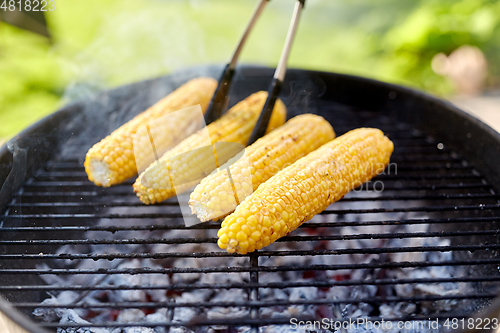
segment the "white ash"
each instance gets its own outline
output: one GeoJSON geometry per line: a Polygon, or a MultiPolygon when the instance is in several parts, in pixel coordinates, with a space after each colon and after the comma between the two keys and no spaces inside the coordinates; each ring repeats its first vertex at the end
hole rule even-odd
{"type": "MultiPolygon", "coordinates": [[[[161,312],[162,311],[157,311],[156,313],[150,314],[145,317],[145,321],[149,323],[156,323],[160,322],[164,323],[169,321],[165,313],[161,312]]],[[[167,333],[167,329],[163,326],[156,326],[158,327],[153,327],[154,333],[167,333]]]]}
{"type": "MultiPolygon", "coordinates": [[[[209,319],[213,319],[217,320],[222,319],[235,319],[244,317],[248,317],[249,313],[248,308],[230,307],[213,307],[207,310],[206,317],[209,319]]],[[[233,289],[229,290],[222,290],[217,293],[211,300],[214,302],[227,302],[231,300],[242,300],[247,299],[247,295],[243,291],[239,289],[233,289]]],[[[213,325],[212,328],[220,330],[228,328],[227,326],[221,325],[213,325]]]]}
{"type": "Polygon", "coordinates": [[[116,320],[118,322],[130,322],[141,321],[145,316],[144,312],[138,309],[125,309],[121,311],[116,320]]]}
{"type": "MultiPolygon", "coordinates": [[[[89,322],[81,318],[74,310],[70,309],[65,309],[62,315],[60,322],[62,324],[78,324],[85,327],[85,324],[89,324],[89,322]]],[[[109,333],[110,331],[104,328],[95,328],[68,328],[63,329],[58,327],[57,333],[109,333]]]]}
{"type": "MultiPolygon", "coordinates": [[[[199,314],[199,310],[197,306],[191,307],[177,307],[174,309],[173,322],[176,323],[185,323],[189,322],[195,318],[199,314]]],[[[192,303],[196,304],[196,302],[203,301],[203,296],[187,292],[185,292],[179,297],[174,300],[178,303],[192,303]]]]}
{"type": "MultiPolygon", "coordinates": [[[[196,281],[200,279],[201,273],[194,272],[196,273],[178,273],[173,275],[172,280],[173,283],[191,283],[196,281]]],[[[190,258],[181,258],[175,261],[175,268],[200,268],[200,264],[198,260],[194,260],[190,258]]]]}
{"type": "MultiPolygon", "coordinates": [[[[51,297],[44,300],[41,304],[46,305],[71,304],[80,296],[78,294],[72,291],[63,291],[56,296],[51,295],[51,297]]],[[[39,317],[45,321],[54,321],[59,318],[63,317],[67,309],[55,308],[38,308],[33,311],[33,314],[38,317],[39,317]]],[[[74,310],[71,311],[75,312],[74,310]]]]}
{"type": "Polygon", "coordinates": [[[185,327],[181,327],[177,326],[175,327],[171,327],[169,331],[169,333],[194,333],[194,331],[189,329],[185,327]]]}
{"type": "MultiPolygon", "coordinates": [[[[287,292],[283,289],[269,288],[259,288],[259,295],[261,300],[288,300],[289,296],[287,292]]],[[[281,277],[275,274],[269,273],[260,273],[259,276],[259,282],[262,284],[277,282],[281,282],[282,281],[281,277]]],[[[264,311],[269,308],[264,308],[263,311],[264,311]]]]}

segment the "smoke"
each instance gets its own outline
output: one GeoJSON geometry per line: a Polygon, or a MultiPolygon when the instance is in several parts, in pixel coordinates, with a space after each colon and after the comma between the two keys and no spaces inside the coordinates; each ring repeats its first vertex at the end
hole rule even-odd
{"type": "Polygon", "coordinates": [[[190,17],[191,11],[187,10],[172,10],[172,6],[168,6],[153,2],[143,6],[134,11],[126,11],[106,16],[106,21],[99,27],[95,38],[85,49],[78,53],[65,64],[65,68],[72,80],[65,90],[64,97],[66,101],[88,97],[100,90],[126,83],[140,81],[148,78],[161,76],[184,67],[220,61],[221,55],[229,57],[232,47],[222,39],[218,39],[216,43],[207,43],[206,33],[195,18],[190,17]],[[217,48],[217,55],[213,56],[210,50],[217,48]]]}

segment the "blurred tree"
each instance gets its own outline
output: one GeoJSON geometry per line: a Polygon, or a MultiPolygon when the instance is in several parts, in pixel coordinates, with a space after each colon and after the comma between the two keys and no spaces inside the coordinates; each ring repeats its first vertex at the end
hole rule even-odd
{"type": "Polygon", "coordinates": [[[445,80],[431,71],[431,61],[434,56],[439,53],[449,54],[463,45],[469,45],[476,46],[486,54],[490,67],[490,80],[499,76],[500,62],[499,55],[500,29],[500,2],[493,0],[421,0],[412,13],[395,24],[381,40],[381,48],[384,60],[388,64],[387,69],[392,75],[399,76],[412,80],[425,89],[439,93],[450,92],[450,87],[445,80]]]}

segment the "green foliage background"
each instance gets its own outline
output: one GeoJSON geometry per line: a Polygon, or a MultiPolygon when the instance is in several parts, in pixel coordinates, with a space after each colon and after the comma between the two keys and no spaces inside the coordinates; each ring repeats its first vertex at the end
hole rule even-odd
{"type": "MultiPolygon", "coordinates": [[[[252,11],[255,0],[192,0],[188,1],[144,0],[55,0],[55,11],[47,13],[46,18],[52,40],[0,22],[0,139],[9,138],[29,124],[54,111],[63,104],[99,90],[165,74],[185,66],[225,62],[231,53],[252,11]]],[[[453,92],[449,82],[432,72],[430,65],[432,57],[439,52],[449,53],[461,45],[467,44],[477,46],[486,54],[489,64],[489,85],[496,86],[500,75],[500,2],[489,0],[308,0],[289,61],[289,66],[349,73],[416,87],[442,96],[453,92]]],[[[280,54],[293,8],[293,0],[272,0],[245,48],[241,61],[275,66],[280,54]]]]}

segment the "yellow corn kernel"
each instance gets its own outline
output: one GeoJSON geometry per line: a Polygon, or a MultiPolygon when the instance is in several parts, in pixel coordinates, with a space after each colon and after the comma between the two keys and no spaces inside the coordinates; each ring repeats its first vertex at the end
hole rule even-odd
{"type": "MultiPolygon", "coordinates": [[[[149,166],[137,179],[133,186],[134,191],[143,203],[152,204],[163,201],[176,195],[176,191],[186,191],[191,185],[193,179],[200,179],[206,176],[215,169],[214,160],[214,150],[210,147],[206,147],[206,131],[202,129],[187,138],[163,155],[160,159],[149,166]],[[160,179],[164,179],[168,184],[166,188],[158,189],[154,186],[160,179]],[[183,179],[192,180],[184,187],[183,179]],[[171,177],[175,177],[175,184],[171,184],[171,177]],[[150,194],[156,194],[152,201],[150,194]]],[[[253,94],[233,107],[220,119],[208,125],[206,129],[210,137],[211,142],[215,144],[218,161],[221,165],[234,155],[229,156],[231,149],[230,145],[217,145],[218,142],[236,143],[245,146],[259,117],[267,97],[267,92],[262,91],[253,94]],[[226,160],[220,161],[221,156],[227,156],[226,160]]],[[[266,132],[282,125],[286,119],[286,108],[281,100],[277,100],[266,132]]],[[[228,183],[227,190],[232,191],[232,187],[228,183]]],[[[210,209],[216,209],[214,204],[210,209]]]]}
{"type": "MultiPolygon", "coordinates": [[[[100,186],[107,187],[120,183],[137,174],[136,160],[142,157],[134,155],[133,138],[139,129],[159,118],[175,111],[199,104],[203,112],[205,112],[215,90],[217,83],[213,78],[198,78],[190,81],[180,87],[134,118],[94,145],[87,153],[84,164],[89,180],[100,186]]],[[[162,152],[178,143],[184,137],[188,134],[193,120],[191,115],[179,113],[174,115],[172,121],[175,125],[174,130],[166,129],[155,134],[155,148],[158,152],[162,152]]],[[[136,147],[135,151],[146,151],[149,146],[143,148],[136,147]]],[[[151,145],[150,141],[146,140],[140,144],[151,145]]]]}
{"type": "MultiPolygon", "coordinates": [[[[335,134],[330,124],[322,117],[310,114],[304,114],[293,118],[279,128],[260,139],[250,146],[246,148],[243,157],[229,167],[231,177],[235,183],[241,178],[242,197],[238,195],[238,202],[242,202],[250,194],[262,183],[266,181],[282,169],[285,165],[289,165],[334,138],[335,134]]],[[[191,195],[189,203],[192,213],[197,215],[201,222],[220,218],[211,207],[210,202],[215,198],[220,198],[220,209],[224,215],[232,212],[237,204],[234,193],[221,193],[219,189],[223,184],[231,184],[227,169],[225,168],[204,178],[191,195]]],[[[247,210],[245,214],[249,215],[251,210],[247,210]]],[[[275,200],[273,196],[269,196],[270,200],[275,200]]],[[[265,215],[266,211],[260,211],[265,215]]]]}
{"type": "MultiPolygon", "coordinates": [[[[262,215],[262,210],[267,209],[263,201],[269,201],[268,196],[275,196],[277,202],[281,207],[265,216],[264,223],[258,225],[256,230],[249,236],[255,243],[255,249],[261,249],[299,227],[300,225],[325,209],[332,203],[340,199],[352,189],[369,180],[384,170],[389,162],[394,147],[392,142],[379,129],[361,128],[352,131],[324,145],[315,151],[300,159],[289,167],[281,171],[260,186],[254,193],[238,206],[234,212],[225,218],[222,224],[225,228],[231,228],[236,222],[238,230],[250,225],[262,215]],[[292,204],[287,204],[278,197],[286,198],[278,193],[294,194],[288,199],[292,204]],[[243,216],[242,212],[253,211],[251,216],[243,216]],[[271,228],[266,227],[269,223],[266,218],[270,219],[271,228]],[[299,186],[306,181],[309,186],[299,186]],[[357,155],[351,155],[350,151],[355,151],[357,155]],[[309,200],[303,200],[303,193],[309,200]],[[296,205],[301,200],[302,204],[296,205]],[[292,183],[296,184],[290,187],[292,183]]],[[[228,252],[248,253],[251,248],[245,243],[244,248],[240,249],[239,240],[222,231],[219,239],[229,239],[227,247],[228,252]]]]}

